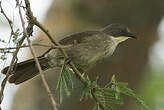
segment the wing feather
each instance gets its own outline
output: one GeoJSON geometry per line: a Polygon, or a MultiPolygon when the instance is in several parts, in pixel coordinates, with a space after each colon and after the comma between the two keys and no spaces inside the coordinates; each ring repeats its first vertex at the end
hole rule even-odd
{"type": "Polygon", "coordinates": [[[100,31],[84,31],[86,32],[82,32],[71,35],[66,37],[59,41],[60,44],[65,45],[74,44],[74,41],[78,42],[76,43],[80,43],[84,40],[86,40],[84,39],[88,36],[92,36],[96,34],[101,33],[100,31]]]}

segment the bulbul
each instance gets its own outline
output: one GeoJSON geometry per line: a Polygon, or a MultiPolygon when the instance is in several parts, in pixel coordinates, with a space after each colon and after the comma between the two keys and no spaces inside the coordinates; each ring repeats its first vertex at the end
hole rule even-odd
{"type": "MultiPolygon", "coordinates": [[[[136,36],[132,33],[129,30],[125,25],[115,23],[108,26],[100,30],[92,31],[87,31],[79,33],[74,34],[69,36],[67,36],[58,42],[62,45],[67,46],[69,47],[64,49],[73,62],[73,63],[82,65],[83,66],[87,67],[87,69],[88,69],[94,66],[98,62],[103,60],[103,59],[111,56],[115,50],[118,44],[128,39],[129,38],[136,38],[136,36]]],[[[30,79],[39,74],[39,72],[34,59],[29,59],[31,60],[24,61],[19,63],[15,65],[15,69],[9,74],[11,74],[8,80],[10,83],[19,84],[25,81],[30,79]]],[[[44,71],[50,68],[60,67],[62,65],[63,61],[56,58],[62,53],[57,49],[52,49],[44,55],[38,57],[39,62],[43,71],[44,71]]],[[[2,70],[2,74],[6,74],[9,67],[7,67],[2,70]]]]}

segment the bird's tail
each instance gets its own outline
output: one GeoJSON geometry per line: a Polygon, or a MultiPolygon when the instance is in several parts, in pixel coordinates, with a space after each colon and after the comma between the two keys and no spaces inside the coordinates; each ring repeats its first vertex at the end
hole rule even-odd
{"type": "MultiPolygon", "coordinates": [[[[19,63],[15,65],[14,69],[10,74],[12,75],[10,75],[8,80],[10,83],[19,84],[34,77],[39,74],[39,71],[36,64],[34,59],[32,59],[22,62],[19,63]]],[[[46,65],[49,60],[48,58],[44,57],[38,57],[39,62],[41,66],[42,70],[44,70],[48,69],[48,65],[47,67],[46,65]]],[[[3,74],[6,74],[9,68],[9,66],[5,68],[2,71],[3,74]]]]}

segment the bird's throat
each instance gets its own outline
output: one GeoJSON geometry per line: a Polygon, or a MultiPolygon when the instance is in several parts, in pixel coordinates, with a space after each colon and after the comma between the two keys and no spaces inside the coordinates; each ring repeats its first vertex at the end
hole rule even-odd
{"type": "Polygon", "coordinates": [[[128,39],[130,37],[121,36],[119,37],[112,37],[113,41],[116,43],[120,43],[128,39]]]}

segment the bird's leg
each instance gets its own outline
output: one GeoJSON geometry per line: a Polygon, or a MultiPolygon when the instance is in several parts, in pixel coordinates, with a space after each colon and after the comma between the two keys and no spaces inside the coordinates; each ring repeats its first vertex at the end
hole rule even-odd
{"type": "Polygon", "coordinates": [[[73,58],[69,57],[67,59],[66,57],[65,63],[67,64],[71,64],[69,63],[73,60],[71,59],[73,58]]]}

